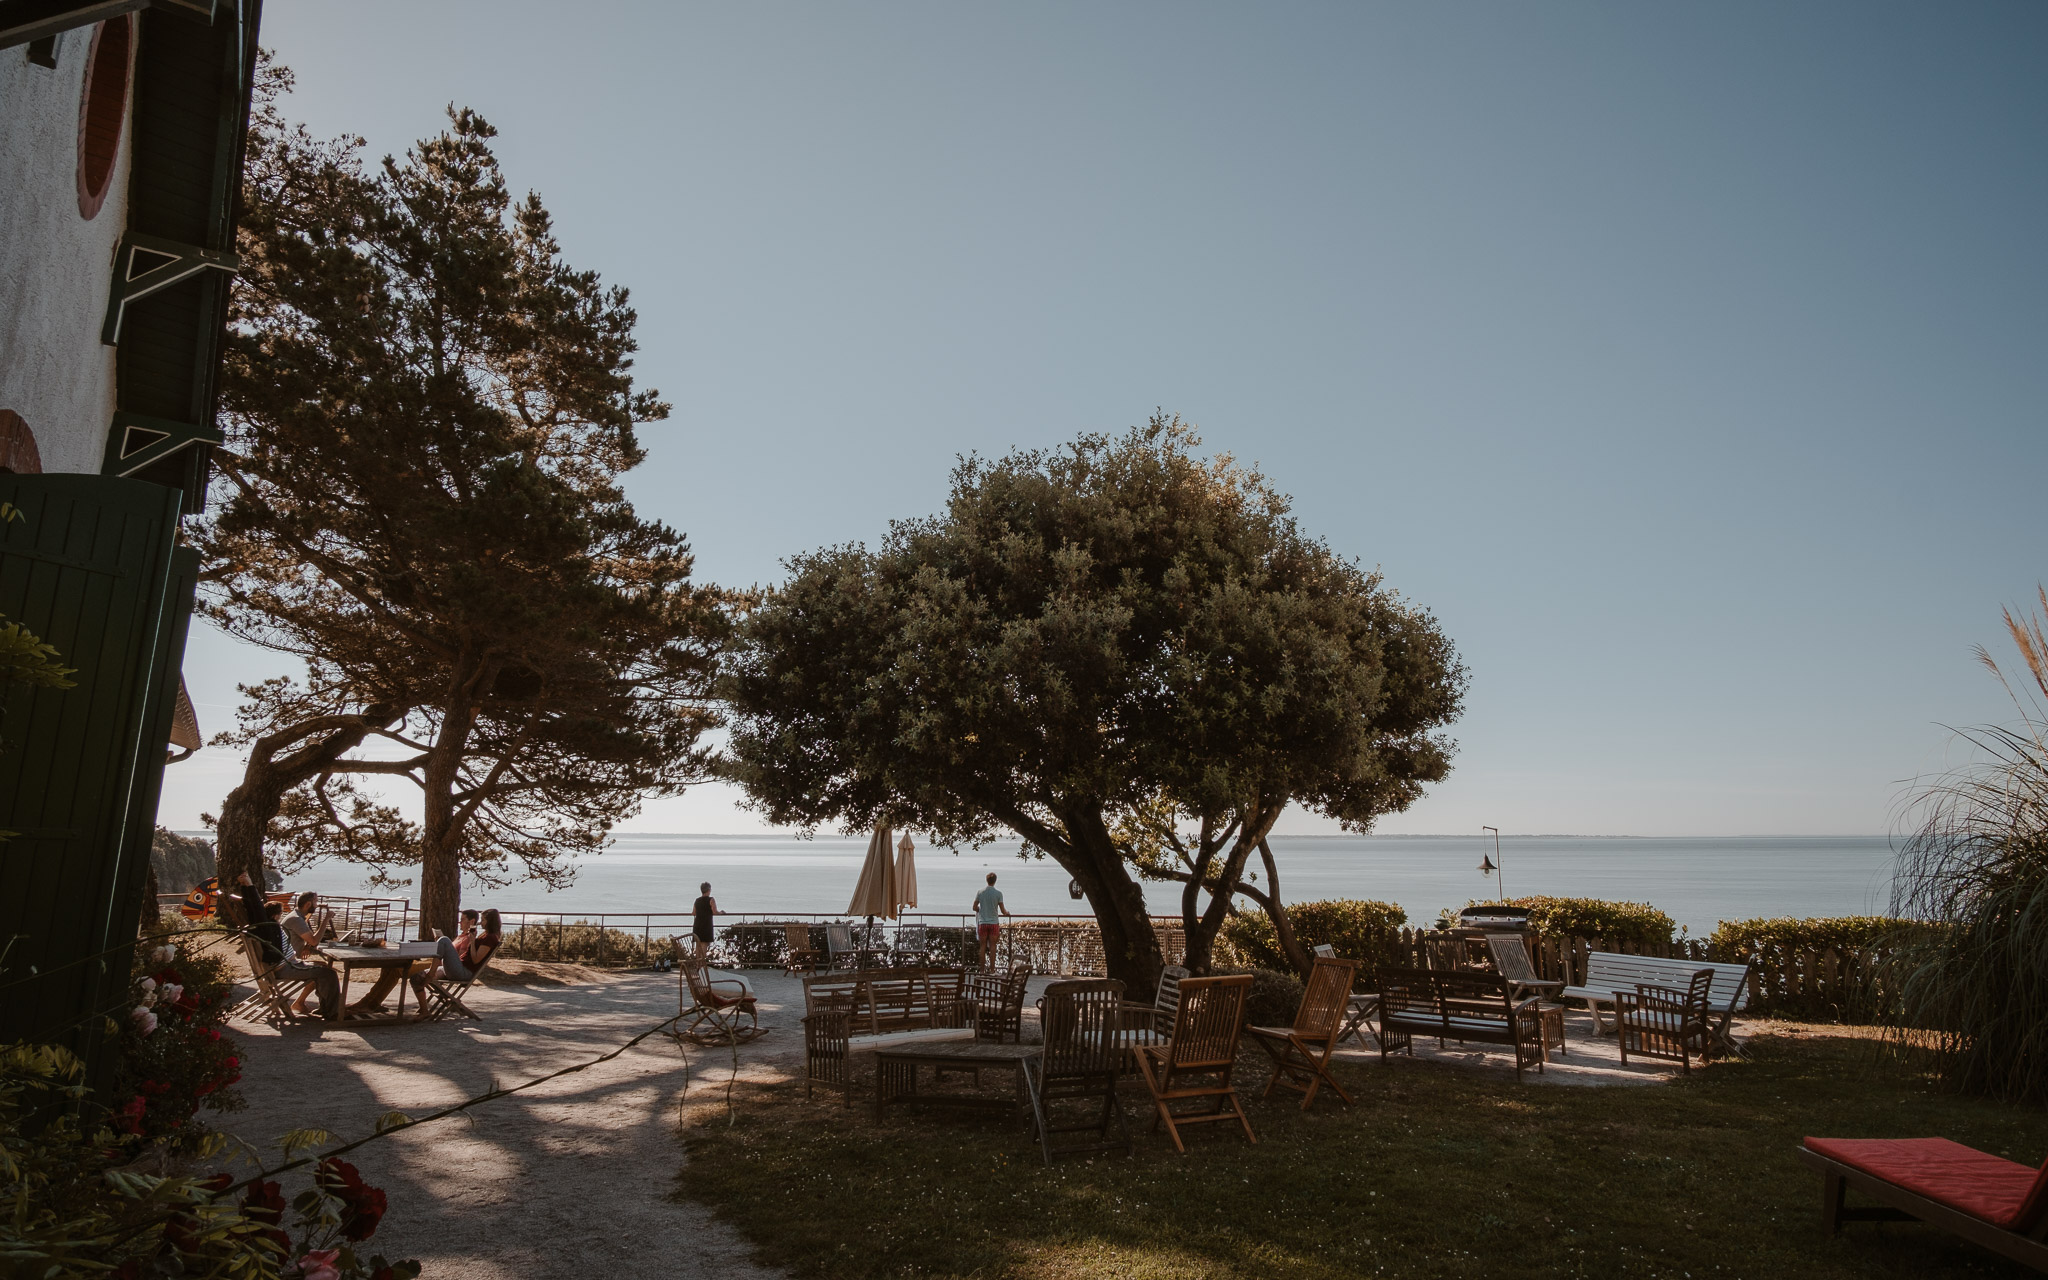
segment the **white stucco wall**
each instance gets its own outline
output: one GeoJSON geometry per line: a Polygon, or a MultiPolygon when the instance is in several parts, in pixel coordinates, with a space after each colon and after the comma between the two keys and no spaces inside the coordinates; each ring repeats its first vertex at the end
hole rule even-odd
{"type": "Polygon", "coordinates": [[[28,63],[23,46],[0,50],[0,407],[20,414],[34,432],[44,471],[99,472],[115,402],[115,349],[100,342],[113,257],[125,225],[132,131],[126,122],[105,202],[91,221],[80,216],[76,191],[79,107],[92,29],[84,26],[58,36],[58,67],[53,70],[28,63]]]}

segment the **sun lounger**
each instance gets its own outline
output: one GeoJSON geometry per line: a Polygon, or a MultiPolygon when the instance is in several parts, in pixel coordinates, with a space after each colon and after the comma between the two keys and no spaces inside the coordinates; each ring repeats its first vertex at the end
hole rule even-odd
{"type": "Polygon", "coordinates": [[[2043,1272],[2048,1267],[2048,1163],[2037,1169],[1976,1150],[1944,1138],[1884,1139],[1834,1139],[1807,1137],[1798,1158],[1823,1176],[1822,1230],[1832,1237],[1844,1221],[1918,1219],[2043,1272]],[[1879,1203],[1874,1207],[1847,1207],[1844,1194],[1851,1189],[1879,1203]]]}

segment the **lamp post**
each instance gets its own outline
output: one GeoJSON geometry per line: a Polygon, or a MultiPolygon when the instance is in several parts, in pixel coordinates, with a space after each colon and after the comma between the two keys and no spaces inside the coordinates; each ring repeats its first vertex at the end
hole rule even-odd
{"type": "Polygon", "coordinates": [[[1484,874],[1497,876],[1497,889],[1500,900],[1505,903],[1504,876],[1500,863],[1499,830],[1495,827],[1483,825],[1482,830],[1493,832],[1496,845],[1495,854],[1490,858],[1483,855],[1479,870],[1484,874]]]}

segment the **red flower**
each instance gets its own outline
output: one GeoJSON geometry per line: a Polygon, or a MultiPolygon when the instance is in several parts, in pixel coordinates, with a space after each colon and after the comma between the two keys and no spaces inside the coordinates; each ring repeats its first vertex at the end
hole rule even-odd
{"type": "Polygon", "coordinates": [[[346,1239],[359,1242],[368,1239],[374,1233],[386,1210],[387,1200],[383,1190],[365,1185],[356,1167],[335,1157],[320,1161],[316,1169],[315,1182],[321,1191],[343,1202],[342,1231],[346,1239]]]}
{"type": "Polygon", "coordinates": [[[194,1252],[199,1246],[197,1232],[200,1225],[199,1220],[191,1214],[175,1213],[167,1220],[163,1229],[163,1239],[177,1252],[194,1252]]]}
{"type": "Polygon", "coordinates": [[[232,1175],[225,1173],[219,1173],[196,1181],[196,1185],[201,1189],[217,1194],[228,1189],[234,1182],[232,1175]]]}
{"type": "Polygon", "coordinates": [[[154,1080],[146,1080],[138,1086],[142,1095],[154,1097],[168,1092],[172,1088],[169,1084],[154,1080]]]}
{"type": "Polygon", "coordinates": [[[243,1212],[246,1219],[262,1226],[261,1237],[271,1242],[281,1257],[290,1249],[290,1239],[280,1226],[287,1203],[278,1182],[258,1180],[245,1188],[243,1196],[243,1212]]]}
{"type": "Polygon", "coordinates": [[[133,1134],[140,1134],[147,1105],[144,1098],[139,1095],[133,1098],[116,1113],[116,1125],[125,1132],[133,1134]]]}
{"type": "MultiPolygon", "coordinates": [[[[211,1026],[205,1029],[206,1036],[212,1040],[217,1041],[221,1039],[219,1031],[211,1026]]],[[[231,1064],[235,1060],[231,1058],[230,1060],[231,1064]]]]}

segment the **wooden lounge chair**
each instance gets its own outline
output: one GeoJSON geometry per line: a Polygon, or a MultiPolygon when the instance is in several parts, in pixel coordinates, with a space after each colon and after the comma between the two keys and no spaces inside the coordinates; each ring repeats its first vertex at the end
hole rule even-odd
{"type": "MultiPolygon", "coordinates": [[[[1379,994],[1375,991],[1359,991],[1355,989],[1349,994],[1344,1021],[1338,1036],[1339,1043],[1348,1038],[1356,1038],[1362,1047],[1364,1035],[1371,1034],[1378,1045],[1378,1033],[1373,1021],[1379,1007],[1379,994]]],[[[1338,959],[1335,949],[1331,944],[1319,944],[1313,948],[1313,954],[1320,959],[1338,959]]],[[[1354,977],[1354,989],[1357,981],[1354,977]]]]}
{"type": "Polygon", "coordinates": [[[1023,1059],[1021,1065],[1031,1106],[1031,1130],[1039,1141],[1048,1166],[1056,1155],[1105,1152],[1119,1147],[1129,1156],[1133,1145],[1117,1088],[1128,1047],[1121,1025],[1123,984],[1115,979],[1052,982],[1039,1002],[1045,1047],[1041,1053],[1023,1059]],[[1099,1099],[1100,1107],[1093,1120],[1083,1123],[1055,1124],[1054,1101],[1099,1099]],[[1092,1133],[1097,1141],[1075,1145],[1054,1145],[1055,1134],[1092,1133]]]}
{"type": "Polygon", "coordinates": [[[1181,965],[1166,965],[1162,969],[1154,1001],[1150,1004],[1127,1001],[1123,1004],[1123,1023],[1130,1045],[1162,1045],[1170,1038],[1179,1003],[1179,986],[1189,975],[1189,971],[1181,965]]]}
{"type": "Polygon", "coordinates": [[[2040,1271],[2048,1271],[2048,1163],[2036,1169],[1941,1138],[1893,1139],[1831,1139],[1807,1137],[1798,1152],[1799,1159],[1822,1175],[1821,1230],[1832,1237],[1844,1221],[1921,1220],[2040,1271]],[[1844,1194],[1851,1189],[1879,1203],[1874,1207],[1846,1207],[1844,1194]]]}
{"type": "Polygon", "coordinates": [[[227,1018],[239,1016],[280,1027],[312,1018],[293,1011],[292,1002],[309,989],[309,980],[292,976],[266,960],[260,943],[253,937],[243,933],[239,941],[251,972],[255,992],[228,1011],[227,1018]]]}
{"type": "Polygon", "coordinates": [[[786,972],[793,974],[815,972],[827,959],[826,953],[812,947],[810,941],[810,926],[806,924],[793,923],[784,925],[785,949],[783,964],[786,972]]]}
{"type": "Polygon", "coordinates": [[[682,1018],[688,1021],[675,1034],[702,1042],[724,1044],[749,1041],[766,1032],[759,1026],[755,995],[743,980],[711,978],[708,967],[684,949],[682,938],[675,940],[682,980],[679,990],[682,1018]]]}
{"type": "Polygon", "coordinates": [[[1186,1153],[1179,1127],[1190,1124],[1237,1120],[1249,1144],[1258,1142],[1232,1083],[1239,1037],[1244,1023],[1246,1001],[1253,979],[1247,974],[1184,979],[1179,985],[1179,1002],[1172,1031],[1165,1045],[1140,1046],[1135,1049],[1136,1062],[1155,1104],[1154,1129],[1164,1123],[1178,1152],[1186,1153]],[[1194,1103],[1195,1110],[1177,1111],[1176,1103],[1194,1103]]]}
{"type": "Polygon", "coordinates": [[[1693,1055],[1704,1060],[1711,1041],[1708,1030],[1708,1001],[1715,974],[1705,968],[1694,974],[1684,991],[1641,983],[1634,992],[1620,991],[1613,993],[1621,1060],[1625,1066],[1631,1056],[1678,1061],[1688,1074],[1693,1055]]]}
{"type": "Polygon", "coordinates": [[[1487,933],[1485,937],[1487,947],[1498,973],[1509,981],[1516,1000],[1532,994],[1554,1001],[1567,984],[1562,980],[1541,978],[1537,975],[1526,943],[1521,935],[1506,933],[1487,933]]]}
{"type": "Polygon", "coordinates": [[[468,979],[459,981],[444,974],[431,975],[421,979],[419,989],[421,1005],[419,1015],[419,1021],[439,1020],[457,1015],[480,1021],[479,1016],[467,1006],[463,999],[488,967],[496,951],[487,951],[482,961],[474,966],[468,979]]]}
{"type": "Polygon", "coordinates": [[[1286,1028],[1250,1026],[1245,1029],[1273,1059],[1274,1070],[1261,1097],[1268,1096],[1279,1084],[1303,1093],[1302,1110],[1308,1110],[1320,1086],[1327,1084],[1347,1106],[1352,1099],[1330,1074],[1329,1063],[1342,1029],[1357,965],[1353,962],[1329,958],[1316,959],[1293,1025],[1286,1028]]]}

